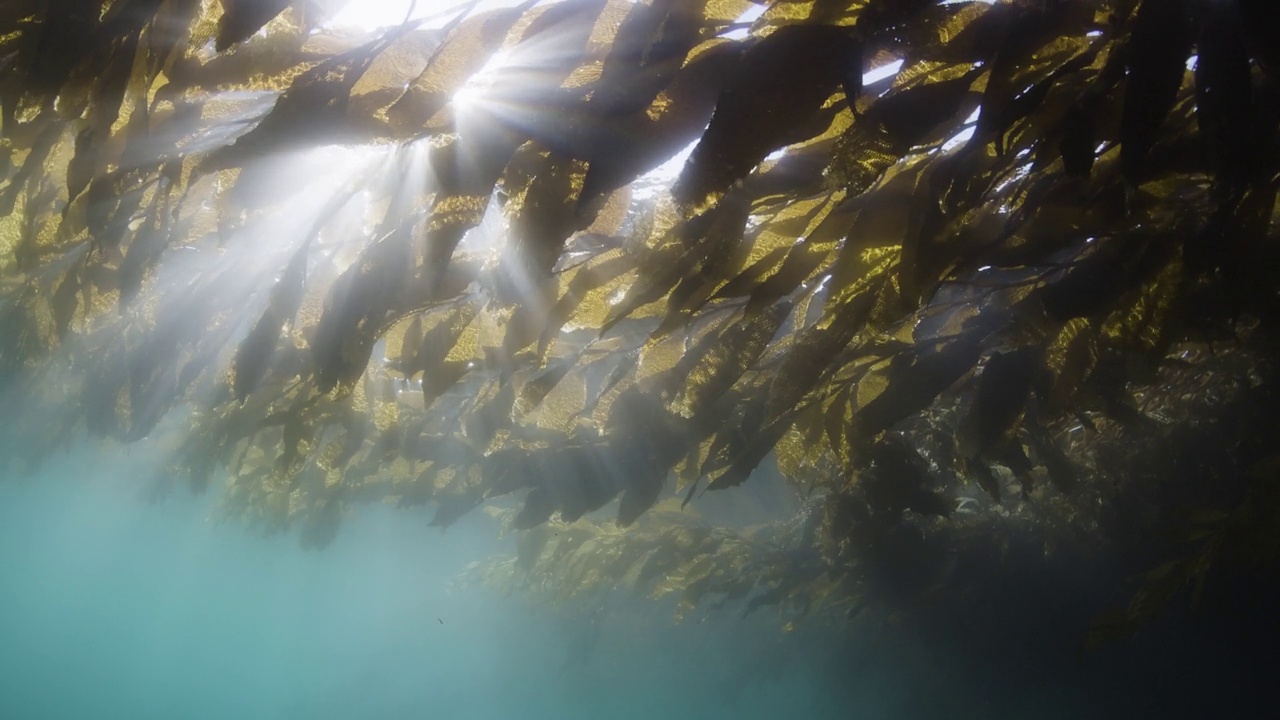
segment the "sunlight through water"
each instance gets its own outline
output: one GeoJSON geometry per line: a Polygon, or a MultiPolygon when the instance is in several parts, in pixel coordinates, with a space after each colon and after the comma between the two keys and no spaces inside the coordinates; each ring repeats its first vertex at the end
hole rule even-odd
{"type": "Polygon", "coordinates": [[[1267,647],[1245,628],[1275,614],[1256,571],[1280,567],[1280,546],[1250,555],[1280,517],[1273,439],[1280,424],[1278,276],[1273,58],[1250,23],[1225,15],[1258,2],[1017,0],[23,0],[0,12],[0,720],[413,720],[767,720],[1259,717],[1219,701],[1255,684],[1241,659],[1267,647]]]}

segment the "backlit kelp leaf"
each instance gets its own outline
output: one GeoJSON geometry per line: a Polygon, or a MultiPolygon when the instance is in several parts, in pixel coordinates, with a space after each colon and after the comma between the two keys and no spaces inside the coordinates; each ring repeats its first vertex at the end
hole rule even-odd
{"type": "Polygon", "coordinates": [[[913,351],[896,355],[870,379],[859,383],[858,409],[854,417],[855,435],[866,436],[888,429],[904,418],[926,408],[936,396],[973,368],[981,354],[981,338],[963,336],[957,339],[926,344],[913,351]]]}
{"type": "MultiPolygon", "coordinates": [[[[750,291],[750,297],[746,309],[747,314],[751,314],[775,300],[790,294],[805,281],[813,278],[815,271],[824,266],[839,245],[839,237],[846,232],[851,219],[848,213],[841,211],[841,205],[837,204],[812,231],[804,234],[796,244],[786,250],[786,255],[774,272],[770,273],[750,291]]],[[[736,280],[718,290],[717,295],[731,296],[730,287],[736,280]]]]}
{"type": "Polygon", "coordinates": [[[685,417],[694,417],[709,409],[713,401],[726,391],[756,362],[791,311],[791,303],[782,302],[753,317],[745,317],[699,347],[691,349],[686,356],[692,362],[682,363],[674,370],[681,378],[683,384],[672,401],[672,410],[685,417]]]}
{"type": "MultiPolygon", "coordinates": [[[[922,202],[920,206],[913,208],[903,234],[900,238],[901,248],[897,272],[898,293],[901,300],[909,305],[919,304],[932,295],[938,283],[959,258],[962,233],[949,232],[946,210],[962,211],[968,203],[965,190],[958,186],[962,183],[983,183],[982,173],[978,169],[988,158],[987,153],[969,152],[934,163],[929,174],[919,179],[915,197],[930,196],[944,198],[939,202],[922,202]],[[932,192],[924,192],[924,187],[929,187],[932,192]],[[947,208],[949,202],[958,205],[947,208]]],[[[910,177],[909,171],[898,177],[910,177]]]]}
{"type": "Polygon", "coordinates": [[[1156,140],[1157,133],[1174,103],[1186,71],[1185,65],[1195,39],[1191,19],[1191,10],[1189,0],[1171,0],[1156,2],[1144,1],[1138,11],[1126,52],[1127,75],[1120,131],[1121,155],[1124,175],[1129,182],[1137,184],[1145,180],[1147,157],[1156,140]]]}
{"type": "Polygon", "coordinates": [[[854,475],[858,468],[855,464],[855,458],[862,445],[849,435],[854,410],[853,399],[854,386],[846,385],[832,396],[827,403],[823,415],[823,432],[828,448],[840,463],[843,470],[850,476],[854,475]]]}
{"type": "Polygon", "coordinates": [[[97,173],[97,163],[96,159],[97,147],[92,129],[86,128],[77,133],[75,141],[75,152],[67,167],[67,190],[69,199],[73,199],[80,195],[97,173]]]}
{"type": "Polygon", "coordinates": [[[91,238],[91,249],[100,252],[116,250],[124,242],[131,222],[143,206],[148,194],[153,192],[158,179],[156,175],[144,169],[138,169],[132,172],[118,172],[107,175],[100,175],[93,180],[81,198],[85,205],[84,221],[91,238]]]}
{"type": "Polygon", "coordinates": [[[411,377],[417,366],[417,355],[424,336],[422,321],[424,315],[419,313],[406,320],[402,320],[388,332],[386,358],[389,367],[394,369],[407,377],[411,377]]]}
{"type": "Polygon", "coordinates": [[[122,308],[130,304],[141,289],[145,278],[159,262],[170,241],[170,231],[165,219],[168,213],[168,200],[153,196],[142,224],[135,233],[120,264],[118,281],[120,292],[119,301],[122,308]]]}
{"type": "Polygon", "coordinates": [[[282,323],[277,324],[277,318],[269,312],[263,314],[237,349],[234,361],[233,392],[237,400],[243,400],[251,393],[266,374],[270,357],[278,341],[282,323]]]}
{"type": "Polygon", "coordinates": [[[610,460],[608,448],[596,445],[587,445],[553,449],[537,452],[523,463],[524,468],[516,471],[524,477],[526,483],[547,493],[562,522],[574,522],[587,513],[600,509],[616,497],[620,486],[607,470],[610,460]]]}
{"type": "Polygon", "coordinates": [[[468,443],[472,448],[481,453],[491,450],[495,438],[502,432],[507,431],[512,423],[512,410],[515,400],[515,387],[513,383],[504,382],[499,376],[485,381],[478,391],[469,400],[469,411],[463,421],[462,433],[468,443]]]}
{"type": "Polygon", "coordinates": [[[545,395],[530,417],[533,426],[550,431],[572,435],[584,425],[584,416],[589,415],[600,398],[597,382],[600,366],[594,363],[588,365],[575,367],[545,395]]]}
{"type": "Polygon", "coordinates": [[[603,253],[589,261],[585,265],[565,274],[571,274],[563,295],[558,299],[546,317],[538,348],[539,356],[545,356],[548,348],[570,319],[578,315],[585,315],[603,320],[608,311],[603,308],[605,294],[621,285],[620,278],[633,268],[634,262],[620,248],[603,253]]]}
{"type": "Polygon", "coordinates": [[[976,458],[1005,435],[1021,414],[1040,366],[1038,348],[1022,348],[992,355],[985,361],[969,411],[960,428],[957,440],[959,454],[966,458],[976,458]]]}
{"type": "Polygon", "coordinates": [[[576,54],[578,48],[585,45],[593,39],[603,45],[613,38],[599,38],[596,24],[610,8],[624,11],[607,18],[613,20],[625,17],[626,8],[612,0],[565,0],[534,7],[528,22],[521,30],[518,42],[542,43],[553,37],[564,40],[567,46],[576,54]]]}
{"type": "MultiPolygon", "coordinates": [[[[351,50],[327,59],[299,76],[277,100],[270,112],[254,128],[231,144],[211,154],[202,170],[209,172],[238,166],[268,150],[276,152],[296,147],[350,141],[354,139],[348,113],[353,89],[379,56],[396,41],[413,30],[414,25],[408,24],[389,30],[382,35],[351,50]]],[[[355,141],[364,139],[355,135],[355,141]]]]}
{"type": "Polygon", "coordinates": [[[550,492],[542,487],[535,487],[525,498],[524,504],[512,523],[513,527],[518,530],[527,530],[535,528],[549,520],[555,509],[550,492]]]}
{"type": "Polygon", "coordinates": [[[750,210],[749,199],[741,192],[730,192],[715,205],[690,219],[680,221],[671,234],[678,243],[676,256],[657,265],[652,272],[630,287],[622,301],[616,304],[602,325],[601,332],[605,332],[637,309],[662,297],[684,283],[690,293],[726,261],[726,256],[739,241],[750,210]]]}
{"type": "Polygon", "coordinates": [[[863,328],[876,299],[878,286],[872,286],[861,294],[839,300],[824,309],[824,315],[818,322],[802,331],[782,359],[769,385],[764,411],[766,422],[771,425],[780,421],[812,390],[818,386],[834,360],[863,328]]]}
{"type": "Polygon", "coordinates": [[[611,119],[646,109],[680,69],[687,54],[698,42],[702,22],[700,2],[679,2],[675,0],[659,0],[651,4],[634,4],[629,7],[609,51],[602,64],[598,86],[588,101],[588,106],[598,117],[611,119]]]}
{"type": "MultiPolygon", "coordinates": [[[[281,22],[277,32],[258,34],[240,44],[232,51],[210,57],[193,54],[191,46],[184,48],[187,52],[177,54],[165,74],[171,82],[156,90],[153,109],[190,103],[200,107],[203,119],[234,119],[222,115],[231,109],[225,102],[233,98],[220,96],[219,92],[271,93],[270,101],[277,94],[286,90],[299,75],[317,66],[328,57],[359,44],[353,39],[319,42],[301,28],[281,22]]],[[[207,46],[209,38],[202,33],[213,31],[213,23],[203,14],[193,24],[190,35],[184,39],[199,47],[207,46]]]]}
{"type": "MultiPolygon", "coordinates": [[[[6,216],[11,214],[21,194],[27,190],[29,184],[41,177],[40,171],[46,159],[59,140],[60,128],[54,123],[52,113],[41,113],[35,120],[27,124],[32,136],[26,147],[28,152],[15,172],[12,167],[17,160],[11,159],[7,163],[10,167],[3,182],[0,182],[0,208],[6,216]]],[[[9,154],[12,159],[12,149],[9,154]]]]}
{"type": "Polygon", "coordinates": [[[1013,23],[1026,19],[1028,7],[1002,3],[968,2],[938,4],[919,9],[909,24],[899,24],[887,38],[894,49],[905,54],[908,63],[923,59],[948,62],[990,62],[999,51],[1013,23]]]}
{"type": "Polygon", "coordinates": [[[511,219],[510,268],[506,271],[532,284],[549,277],[569,235],[586,227],[586,219],[577,214],[578,202],[586,171],[584,162],[571,160],[532,142],[521,147],[512,158],[500,183],[502,191],[507,197],[505,210],[511,219]]]}
{"type": "Polygon", "coordinates": [[[519,392],[512,412],[517,416],[527,414],[537,406],[574,367],[572,362],[562,362],[547,369],[525,383],[519,392]]]}
{"type": "Polygon", "coordinates": [[[174,347],[152,347],[150,353],[144,355],[140,353],[130,358],[127,400],[127,425],[121,437],[127,441],[136,441],[148,436],[175,401],[178,370],[174,347]]]}
{"type": "MultiPolygon", "coordinates": [[[[68,114],[83,112],[87,114],[87,129],[99,136],[108,136],[116,122],[123,119],[138,121],[145,127],[146,103],[142,96],[160,68],[160,60],[146,63],[145,58],[158,50],[173,52],[173,45],[156,47],[148,36],[145,41],[141,37],[145,28],[157,11],[159,3],[144,1],[133,3],[124,3],[104,12],[98,32],[99,51],[87,59],[92,65],[92,71],[87,73],[91,80],[83,78],[82,74],[89,68],[82,66],[72,77],[72,83],[84,82],[89,88],[84,97],[85,108],[64,95],[67,106],[63,110],[68,114]]],[[[180,33],[188,28],[184,26],[179,28],[180,33]]]]}
{"type": "Polygon", "coordinates": [[[1175,257],[1167,256],[1163,266],[1154,271],[1135,291],[1130,302],[1119,305],[1101,325],[1102,332],[1111,340],[1119,340],[1117,344],[1127,347],[1135,357],[1145,353],[1158,358],[1166,349],[1171,330],[1167,326],[1175,299],[1177,283],[1183,274],[1183,269],[1175,257]]]}
{"type": "Polygon", "coordinates": [[[294,253],[270,292],[267,307],[237,350],[233,363],[233,393],[237,399],[243,401],[265,376],[270,356],[274,349],[284,326],[292,323],[302,299],[306,280],[307,264],[311,243],[309,239],[294,253]]]}
{"type": "Polygon", "coordinates": [[[617,475],[616,480],[622,490],[617,519],[620,526],[628,526],[657,501],[669,472],[689,450],[690,438],[687,424],[664,408],[657,398],[633,388],[621,393],[609,408],[605,434],[611,439],[613,466],[617,475]]]}
{"type": "Polygon", "coordinates": [[[448,528],[464,515],[478,507],[483,502],[483,495],[475,490],[463,490],[433,496],[433,500],[436,504],[436,509],[428,525],[433,527],[448,528]]]}
{"type": "Polygon", "coordinates": [[[79,297],[82,287],[81,273],[74,269],[67,272],[58,284],[50,300],[50,304],[56,331],[60,337],[66,334],[79,309],[79,297]]]}
{"type": "MultiPolygon", "coordinates": [[[[769,418],[763,416],[764,411],[761,407],[759,422],[752,423],[741,433],[735,435],[728,453],[728,465],[719,475],[709,476],[710,481],[704,491],[722,490],[736,487],[747,481],[786,432],[790,423],[785,419],[766,422],[769,418]]],[[[685,500],[687,504],[697,489],[696,484],[691,487],[685,500]]]]}
{"type": "MultiPolygon", "coordinates": [[[[39,12],[41,3],[34,0],[17,0],[7,3],[0,12],[0,29],[3,29],[6,35],[27,22],[39,12]]],[[[10,37],[9,42],[13,42],[10,37]]]]}
{"type": "Polygon", "coordinates": [[[838,243],[838,236],[847,230],[848,212],[840,212],[842,196],[831,197],[825,191],[817,198],[810,198],[781,208],[762,222],[744,262],[751,262],[744,270],[717,289],[711,299],[750,295],[747,314],[752,314],[772,301],[789,294],[817,269],[838,243]],[[836,217],[829,219],[834,210],[836,217]]]}
{"type": "Polygon", "coordinates": [[[355,135],[372,138],[415,138],[420,136],[423,127],[393,127],[389,113],[392,107],[404,97],[407,85],[422,73],[434,59],[442,44],[460,20],[455,20],[441,28],[417,29],[400,35],[375,56],[368,68],[351,88],[351,97],[347,109],[349,130],[355,135]]]}
{"type": "Polygon", "coordinates": [[[74,69],[94,52],[100,38],[96,33],[101,15],[101,3],[96,0],[55,0],[47,4],[39,18],[36,42],[27,46],[30,51],[19,56],[20,65],[29,78],[28,93],[45,95],[57,92],[68,79],[74,69]]]}
{"type": "MultiPolygon", "coordinates": [[[[894,276],[902,258],[902,240],[915,219],[911,215],[910,198],[885,192],[854,201],[859,207],[857,216],[846,240],[839,248],[830,272],[832,286],[836,297],[842,299],[863,293],[870,287],[894,276]],[[879,202],[871,203],[872,198],[879,202]]],[[[911,178],[904,173],[903,178],[909,182],[911,178]]]]}
{"type": "MultiPolygon", "coordinates": [[[[791,248],[783,247],[774,247],[763,256],[728,282],[721,286],[710,299],[715,299],[739,296],[759,287],[765,279],[775,274],[777,270],[788,255],[791,248]]],[[[816,267],[816,262],[812,265],[816,267]]]]}
{"type": "Polygon", "coordinates": [[[311,351],[315,360],[318,385],[324,393],[339,385],[346,386],[358,379],[368,362],[373,345],[386,324],[397,311],[408,270],[413,266],[406,261],[409,256],[409,233],[402,228],[389,234],[368,248],[361,258],[336,281],[326,303],[326,308],[317,325],[311,351]]]}
{"type": "Polygon", "coordinates": [[[251,37],[289,6],[289,0],[223,0],[223,15],[219,18],[216,40],[216,49],[221,52],[251,37]]]}
{"type": "Polygon", "coordinates": [[[1099,238],[1087,254],[1078,258],[1073,266],[1060,279],[1047,285],[1038,295],[1050,317],[1060,320],[1089,316],[1115,299],[1125,288],[1125,280],[1134,264],[1140,259],[1147,246],[1147,241],[1139,237],[1099,238]]]}
{"type": "Polygon", "coordinates": [[[925,139],[928,134],[958,111],[963,101],[970,92],[975,80],[986,71],[980,65],[922,63],[902,71],[896,78],[890,94],[874,103],[864,116],[874,128],[878,123],[880,132],[887,134],[892,149],[900,156],[925,139]]]}
{"type": "Polygon", "coordinates": [[[449,31],[444,41],[430,57],[426,67],[405,89],[404,94],[386,111],[392,126],[397,132],[406,134],[423,131],[434,116],[447,105],[449,101],[466,80],[481,69],[499,49],[515,24],[537,1],[533,0],[514,8],[495,10],[469,17],[463,12],[455,21],[456,25],[449,31]]]}
{"type": "MultiPolygon", "coordinates": [[[[661,335],[683,324],[697,311],[727,288],[731,291],[733,285],[750,287],[752,271],[750,266],[726,283],[730,276],[749,262],[762,263],[768,255],[793,246],[795,236],[820,220],[831,207],[826,197],[801,199],[776,211],[761,225],[758,231],[744,235],[739,243],[738,219],[726,212],[723,229],[713,226],[710,231],[716,233],[699,253],[705,253],[694,273],[687,274],[672,291],[668,299],[667,315],[655,333],[661,335]]],[[[745,186],[725,198],[743,199],[753,188],[745,186]]],[[[762,274],[768,271],[764,267],[754,266],[762,274]]]]}
{"type": "Polygon", "coordinates": [[[10,302],[0,306],[0,327],[4,332],[6,341],[0,353],[0,386],[6,385],[12,380],[16,380],[18,373],[25,367],[36,360],[51,341],[42,330],[42,309],[36,290],[33,286],[16,302],[10,302]]]}
{"type": "Polygon", "coordinates": [[[691,156],[672,194],[683,205],[698,208],[727,189],[731,183],[749,173],[771,150],[806,138],[794,136],[796,128],[807,123],[842,82],[846,63],[861,63],[857,44],[844,29],[820,25],[784,26],[746,49],[728,85],[720,95],[709,126],[691,156]]]}
{"type": "Polygon", "coordinates": [[[874,102],[867,110],[837,141],[828,173],[854,196],[871,187],[882,174],[939,125],[956,114],[977,77],[984,72],[983,68],[966,65],[953,66],[925,64],[905,82],[874,102]]]}
{"type": "Polygon", "coordinates": [[[1015,6],[1018,17],[1010,22],[1006,33],[994,60],[984,93],[977,125],[977,132],[984,137],[995,135],[996,151],[1002,155],[1004,148],[1003,135],[1005,130],[1016,121],[1030,114],[1043,100],[1051,85],[1051,79],[1084,66],[1088,60],[1086,53],[1094,44],[1085,36],[1086,26],[1094,17],[1088,3],[1069,1],[1051,3],[1044,6],[1015,6]]]}
{"type": "Polygon", "coordinates": [[[581,195],[581,203],[587,204],[660,165],[701,135],[711,117],[725,78],[738,61],[741,50],[730,42],[710,47],[689,60],[647,106],[624,114],[612,115],[602,120],[591,136],[585,152],[590,165],[581,195]]]}
{"type": "Polygon", "coordinates": [[[515,135],[506,132],[490,133],[487,127],[481,134],[463,136],[452,134],[437,139],[430,148],[429,161],[437,191],[428,214],[425,239],[427,277],[437,282],[448,266],[454,250],[466,232],[481,222],[494,189],[512,155],[523,142],[515,135]]]}
{"type": "Polygon", "coordinates": [[[493,125],[498,131],[512,134],[519,142],[532,139],[564,155],[575,155],[574,130],[580,125],[579,113],[584,110],[583,96],[591,90],[579,87],[586,81],[577,79],[585,64],[592,60],[593,42],[602,45],[611,40],[610,33],[626,12],[627,4],[618,0],[566,0],[558,3],[535,6],[526,25],[517,30],[518,36],[507,57],[505,66],[494,71],[491,87],[485,91],[481,102],[455,109],[456,123],[461,131],[478,122],[493,125]]]}
{"type": "Polygon", "coordinates": [[[898,35],[934,3],[929,0],[869,0],[859,15],[857,21],[858,30],[865,35],[877,39],[890,39],[898,35]]]}

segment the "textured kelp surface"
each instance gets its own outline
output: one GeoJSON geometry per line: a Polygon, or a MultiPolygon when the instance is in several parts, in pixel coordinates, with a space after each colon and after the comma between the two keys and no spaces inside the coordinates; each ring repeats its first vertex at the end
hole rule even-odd
{"type": "Polygon", "coordinates": [[[1106,641],[1171,605],[1196,601],[1222,577],[1276,567],[1278,515],[1276,153],[1280,14],[1263,0],[1018,0],[1006,2],[719,0],[535,0],[494,10],[473,2],[373,33],[353,33],[324,24],[338,3],[230,0],[8,1],[0,10],[0,391],[14,418],[2,435],[9,471],[28,470],[84,433],[132,443],[173,422],[183,438],[153,491],[226,482],[224,511],[270,531],[296,530],[305,547],[324,547],[350,509],[367,502],[433,506],[437,526],[484,506],[520,533],[518,557],[474,567],[475,576],[566,597],[627,587],[693,607],[771,608],[789,623],[815,612],[842,618],[870,605],[979,597],[1002,567],[1105,553],[1133,576],[1131,601],[1098,619],[1086,641],[1106,641]],[[743,492],[775,467],[801,500],[796,515],[749,529],[699,518],[703,492],[743,492]],[[660,171],[689,148],[677,178],[660,171]]]}

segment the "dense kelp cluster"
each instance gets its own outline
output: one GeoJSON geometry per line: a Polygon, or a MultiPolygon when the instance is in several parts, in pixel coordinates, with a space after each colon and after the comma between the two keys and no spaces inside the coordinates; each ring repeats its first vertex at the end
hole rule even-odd
{"type": "Polygon", "coordinates": [[[1277,10],[1263,0],[1014,0],[994,3],[921,0],[535,0],[494,9],[472,2],[369,34],[326,25],[338,3],[231,0],[57,0],[0,7],[0,387],[12,419],[3,437],[9,470],[28,469],[83,432],[132,443],[164,421],[183,425],[183,440],[156,485],[226,481],[225,510],[270,530],[298,529],[304,546],[324,547],[351,506],[376,501],[432,506],[440,527],[487,503],[521,534],[519,557],[476,572],[565,595],[626,585],[682,599],[849,613],[880,596],[898,599],[978,584],[1011,546],[1110,552],[1147,577],[1133,603],[1098,625],[1100,638],[1201,589],[1217,568],[1275,564],[1277,288],[1277,10]],[[758,529],[717,527],[694,516],[701,493],[738,487],[774,465],[803,501],[801,514],[758,529]],[[678,177],[661,169],[687,149],[678,177]]]}

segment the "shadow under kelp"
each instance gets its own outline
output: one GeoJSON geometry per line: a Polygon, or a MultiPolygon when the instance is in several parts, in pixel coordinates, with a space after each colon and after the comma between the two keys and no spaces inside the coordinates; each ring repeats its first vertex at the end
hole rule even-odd
{"type": "MultiPolygon", "coordinates": [[[[1194,605],[1183,597],[1130,633],[1094,647],[1087,646],[1091,630],[1108,608],[1127,603],[1142,579],[1132,577],[1121,562],[1061,549],[1047,559],[1042,544],[1014,537],[1003,551],[962,560],[970,584],[966,592],[900,596],[903,605],[872,620],[864,634],[831,660],[826,670],[849,678],[847,702],[854,703],[867,690],[887,696],[887,718],[1002,718],[1261,717],[1278,708],[1268,659],[1280,634],[1274,611],[1280,592],[1274,573],[1235,568],[1218,570],[1194,605]]],[[[881,576],[882,588],[902,581],[903,569],[881,576]]]]}

